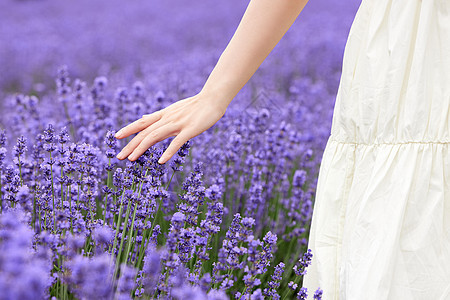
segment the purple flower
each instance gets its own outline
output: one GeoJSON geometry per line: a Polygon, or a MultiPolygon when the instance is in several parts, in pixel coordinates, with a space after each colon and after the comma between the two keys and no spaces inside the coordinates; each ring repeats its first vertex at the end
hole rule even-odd
{"type": "Polygon", "coordinates": [[[303,300],[307,300],[308,295],[307,291],[308,292],[307,288],[303,287],[302,287],[297,294],[297,299],[303,300]]]}
{"type": "Polygon", "coordinates": [[[320,289],[320,287],[315,291],[314,295],[314,299],[317,300],[318,300],[322,299],[323,290],[320,289]]]}
{"type": "Polygon", "coordinates": [[[18,191],[16,195],[16,199],[22,206],[26,211],[31,211],[32,207],[32,202],[31,204],[32,198],[34,196],[31,195],[29,187],[25,185],[18,187],[18,191]]]}
{"type": "Polygon", "coordinates": [[[207,299],[210,300],[228,300],[229,298],[223,290],[220,290],[212,289],[208,292],[207,297],[207,299]]]}
{"type": "MultiPolygon", "coordinates": [[[[70,137],[68,131],[66,127],[63,127],[60,132],[58,136],[58,143],[62,145],[66,144],[66,143],[70,142],[70,137]]],[[[62,154],[65,152],[61,152],[62,154]]]]}
{"type": "Polygon", "coordinates": [[[103,244],[109,244],[113,238],[114,233],[112,229],[110,227],[106,226],[102,226],[100,227],[96,227],[94,230],[93,235],[96,242],[103,244]]]}
{"type": "Polygon", "coordinates": [[[250,300],[263,300],[265,299],[262,293],[260,288],[256,289],[252,294],[251,293],[250,300]]]}
{"type": "Polygon", "coordinates": [[[205,196],[214,201],[220,200],[222,195],[222,189],[219,185],[215,184],[214,184],[208,188],[205,192],[205,196]]]}
{"type": "Polygon", "coordinates": [[[245,247],[238,247],[238,244],[241,238],[240,232],[241,230],[241,224],[240,226],[241,217],[238,212],[234,217],[223,241],[222,247],[220,249],[218,255],[218,262],[213,263],[213,283],[215,283],[223,281],[226,278],[218,272],[223,271],[237,269],[243,269],[244,263],[239,263],[239,257],[247,252],[245,247]]]}
{"type": "Polygon", "coordinates": [[[173,225],[175,229],[180,229],[182,224],[183,224],[185,220],[185,216],[184,214],[180,212],[175,212],[172,218],[172,225],[173,225]]]}
{"type": "Polygon", "coordinates": [[[60,67],[58,71],[58,77],[56,80],[57,89],[59,101],[64,102],[62,103],[69,101],[68,97],[71,91],[71,89],[69,85],[70,81],[68,74],[68,71],[67,66],[63,65],[65,66],[60,67]]]}
{"type": "Polygon", "coordinates": [[[84,247],[86,238],[82,235],[72,234],[71,233],[66,236],[65,243],[69,252],[69,256],[72,257],[77,253],[77,251],[84,247]]]}
{"type": "Polygon", "coordinates": [[[279,298],[279,296],[277,292],[278,287],[279,288],[282,278],[282,274],[284,271],[285,264],[281,261],[275,268],[275,270],[272,276],[272,280],[268,282],[269,290],[268,288],[264,289],[264,295],[270,297],[274,298],[279,298]]]}
{"type": "Polygon", "coordinates": [[[115,133],[116,132],[108,130],[106,134],[105,140],[104,140],[106,145],[112,150],[115,150],[117,146],[117,141],[114,136],[115,133]]]}
{"type": "Polygon", "coordinates": [[[311,262],[313,255],[311,252],[311,249],[308,249],[299,260],[299,265],[295,265],[293,268],[295,273],[297,276],[301,276],[306,274],[307,270],[306,268],[311,264],[311,262]]]}
{"type": "Polygon", "coordinates": [[[182,171],[183,169],[182,165],[184,164],[185,160],[185,158],[189,152],[189,148],[191,147],[191,143],[192,142],[188,141],[186,143],[181,146],[173,160],[170,163],[171,168],[176,172],[177,171],[182,171]]]}
{"type": "Polygon", "coordinates": [[[55,130],[52,124],[48,124],[45,130],[44,131],[44,135],[43,137],[45,142],[48,143],[53,143],[55,138],[55,130]]]}
{"type": "Polygon", "coordinates": [[[23,223],[26,219],[24,214],[19,210],[12,210],[2,214],[0,218],[0,291],[0,299],[29,299],[44,298],[48,296],[47,292],[52,282],[50,275],[52,267],[52,263],[48,258],[45,248],[39,248],[37,253],[32,249],[33,233],[29,227],[23,223]]]}
{"type": "Polygon", "coordinates": [[[143,284],[145,291],[146,295],[153,295],[160,273],[161,267],[161,258],[159,252],[157,252],[154,246],[150,245],[146,250],[146,254],[144,258],[143,274],[144,274],[143,284]]]}
{"type": "Polygon", "coordinates": [[[293,177],[293,186],[296,187],[301,188],[304,184],[306,180],[306,171],[304,170],[296,170],[293,177]]]}
{"type": "Polygon", "coordinates": [[[113,295],[112,275],[113,267],[110,263],[111,260],[109,255],[105,254],[101,254],[92,258],[89,258],[79,255],[66,263],[66,266],[69,271],[67,280],[70,284],[77,297],[88,299],[111,299],[113,295]]]}
{"type": "Polygon", "coordinates": [[[131,299],[130,295],[132,291],[135,287],[135,277],[137,273],[136,269],[126,265],[127,264],[121,264],[120,269],[120,277],[118,281],[117,286],[116,298],[120,300],[124,300],[131,299]]]}
{"type": "Polygon", "coordinates": [[[0,148],[0,168],[2,167],[4,159],[5,159],[7,151],[5,148],[1,147],[0,148]]]}
{"type": "Polygon", "coordinates": [[[4,130],[0,130],[0,148],[2,148],[6,146],[6,139],[7,141],[6,135],[6,131],[4,130]]]}
{"type": "Polygon", "coordinates": [[[14,147],[13,153],[14,151],[14,156],[19,158],[20,160],[20,156],[26,152],[27,150],[27,145],[26,147],[27,141],[27,139],[22,135],[17,139],[17,143],[14,147]]]}
{"type": "Polygon", "coordinates": [[[193,286],[189,284],[184,284],[180,286],[175,286],[172,291],[171,294],[173,298],[178,300],[189,299],[207,300],[208,299],[207,295],[203,292],[201,288],[197,286],[193,286]]]}

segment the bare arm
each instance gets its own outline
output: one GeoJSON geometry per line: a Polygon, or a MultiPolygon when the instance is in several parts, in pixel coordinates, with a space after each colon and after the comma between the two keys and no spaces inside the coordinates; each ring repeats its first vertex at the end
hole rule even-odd
{"type": "Polygon", "coordinates": [[[291,26],[306,4],[308,0],[251,0],[236,31],[207,80],[201,92],[194,96],[179,101],[161,110],[145,116],[120,130],[115,136],[120,139],[139,132],[118,155],[119,159],[135,160],[153,145],[171,136],[176,136],[160,159],[159,163],[164,163],[171,158],[186,141],[200,134],[215,124],[224,114],[229,104],[239,91],[248,81],[275,46],[291,26]]]}
{"type": "Polygon", "coordinates": [[[224,105],[228,106],[231,101],[239,91],[248,81],[269,54],[291,26],[306,4],[308,0],[252,0],[249,5],[234,35],[227,46],[204,86],[202,92],[209,93],[216,95],[224,95],[224,105]]]}

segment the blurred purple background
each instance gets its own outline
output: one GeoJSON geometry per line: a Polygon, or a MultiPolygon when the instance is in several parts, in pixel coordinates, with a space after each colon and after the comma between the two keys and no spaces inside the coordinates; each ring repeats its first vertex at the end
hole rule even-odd
{"type": "MultiPolygon", "coordinates": [[[[30,90],[45,90],[45,84],[52,83],[58,66],[67,65],[72,76],[89,80],[98,75],[110,75],[119,69],[122,79],[128,82],[161,68],[182,64],[183,71],[194,76],[207,76],[235,30],[249,1],[237,0],[166,0],[162,1],[138,0],[131,1],[105,0],[100,1],[84,0],[71,1],[39,0],[31,1],[1,0],[0,8],[0,90],[11,92],[30,90]]],[[[337,1],[323,0],[314,0],[309,2],[298,19],[261,68],[272,70],[274,59],[282,64],[288,61],[299,62],[306,56],[308,60],[331,61],[339,68],[348,31],[360,1],[356,0],[337,1]],[[313,50],[314,58],[309,55],[313,50]]],[[[298,64],[297,69],[309,67],[298,64]]]]}

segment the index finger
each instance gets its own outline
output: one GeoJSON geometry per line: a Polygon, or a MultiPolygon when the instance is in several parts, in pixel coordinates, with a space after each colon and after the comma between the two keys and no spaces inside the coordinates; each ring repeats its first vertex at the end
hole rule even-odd
{"type": "Polygon", "coordinates": [[[115,135],[116,138],[119,139],[125,138],[133,134],[143,130],[157,121],[161,119],[161,115],[160,110],[156,112],[151,114],[145,115],[140,119],[139,119],[128,125],[119,130],[115,135]]]}

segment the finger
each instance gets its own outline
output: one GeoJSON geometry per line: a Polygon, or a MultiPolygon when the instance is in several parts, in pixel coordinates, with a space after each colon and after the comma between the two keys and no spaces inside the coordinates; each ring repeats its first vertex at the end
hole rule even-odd
{"type": "Polygon", "coordinates": [[[182,145],[184,145],[191,137],[186,131],[182,131],[174,138],[168,147],[162,155],[159,160],[158,163],[163,164],[169,160],[173,155],[175,155],[182,145]]]}
{"type": "Polygon", "coordinates": [[[130,141],[122,150],[117,156],[118,159],[122,160],[128,157],[135,149],[145,138],[148,135],[153,131],[160,127],[165,126],[162,122],[158,121],[143,130],[130,141]]]}
{"type": "Polygon", "coordinates": [[[167,124],[149,133],[134,150],[128,158],[130,161],[134,161],[140,157],[144,152],[155,144],[169,137],[176,135],[177,132],[176,127],[172,124],[167,124]]]}
{"type": "Polygon", "coordinates": [[[141,119],[139,119],[123,128],[116,133],[115,136],[116,138],[121,139],[143,130],[154,123],[160,120],[161,118],[161,113],[162,112],[158,111],[156,112],[148,115],[144,115],[141,119]]]}

